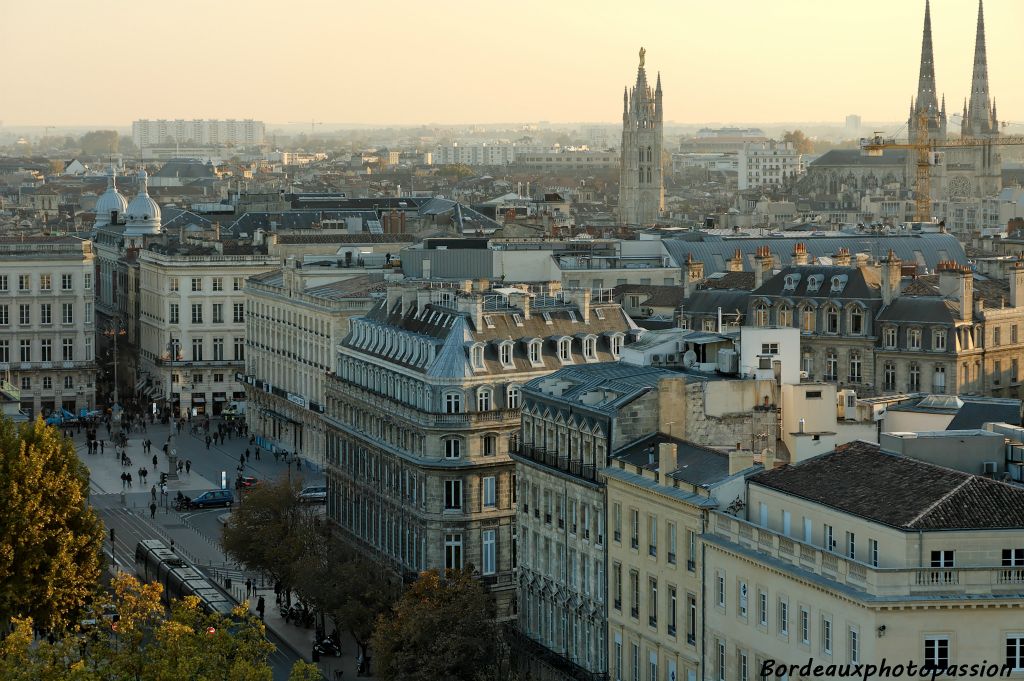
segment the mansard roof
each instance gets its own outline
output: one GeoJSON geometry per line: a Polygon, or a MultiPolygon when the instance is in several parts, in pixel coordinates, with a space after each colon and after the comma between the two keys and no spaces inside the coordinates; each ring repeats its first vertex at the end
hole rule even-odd
{"type": "Polygon", "coordinates": [[[872,267],[817,266],[809,265],[788,267],[765,281],[762,286],[751,293],[755,296],[781,296],[789,298],[847,299],[869,300],[881,298],[879,273],[872,267]],[[841,290],[833,290],[831,283],[834,277],[846,277],[841,290]],[[793,290],[786,289],[787,278],[791,275],[800,275],[793,290]],[[811,290],[810,285],[812,279],[820,282],[817,290],[811,290]],[[815,275],[822,278],[815,280],[815,275]]]}

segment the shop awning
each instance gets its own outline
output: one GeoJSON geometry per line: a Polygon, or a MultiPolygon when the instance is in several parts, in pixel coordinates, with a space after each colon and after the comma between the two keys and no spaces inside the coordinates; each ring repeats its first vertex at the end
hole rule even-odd
{"type": "Polygon", "coordinates": [[[301,422],[295,420],[279,412],[273,410],[265,410],[265,414],[270,417],[279,420],[287,422],[298,425],[301,425],[301,422]]]}
{"type": "Polygon", "coordinates": [[[144,386],[145,387],[147,378],[143,377],[138,379],[135,385],[135,390],[138,391],[142,390],[144,386]]]}
{"type": "Polygon", "coordinates": [[[205,397],[203,396],[192,396],[192,403],[197,404],[201,404],[205,403],[205,397]]]}
{"type": "Polygon", "coordinates": [[[215,402],[223,402],[227,401],[226,397],[225,397],[221,395],[214,395],[213,400],[215,402]]]}

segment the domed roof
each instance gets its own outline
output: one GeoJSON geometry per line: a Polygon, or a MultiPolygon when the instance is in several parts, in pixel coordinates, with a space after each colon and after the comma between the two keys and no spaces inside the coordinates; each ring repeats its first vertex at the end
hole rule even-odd
{"type": "Polygon", "coordinates": [[[94,211],[96,216],[94,226],[101,227],[110,224],[111,213],[116,211],[118,215],[123,215],[128,207],[127,199],[116,190],[116,175],[113,166],[109,166],[107,172],[107,189],[97,200],[94,211]]]}
{"type": "Polygon", "coordinates": [[[130,202],[125,212],[128,231],[136,232],[159,233],[161,222],[161,211],[159,205],[149,196],[147,186],[148,176],[144,169],[138,173],[139,192],[130,202]]]}

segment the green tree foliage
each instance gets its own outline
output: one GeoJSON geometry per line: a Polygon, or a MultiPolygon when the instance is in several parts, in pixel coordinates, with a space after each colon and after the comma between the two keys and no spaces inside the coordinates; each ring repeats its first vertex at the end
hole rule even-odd
{"type": "Polygon", "coordinates": [[[30,617],[43,628],[61,628],[74,618],[92,594],[101,571],[101,549],[104,531],[101,521],[87,502],[88,472],[77,456],[72,443],[39,419],[33,423],[16,426],[7,418],[0,421],[0,583],[0,628],[5,628],[12,617],[30,617]]]}
{"type": "Polygon", "coordinates": [[[293,588],[296,581],[297,567],[320,534],[313,507],[300,504],[301,480],[280,479],[265,482],[253,488],[225,526],[221,539],[222,547],[231,557],[253,569],[265,571],[286,588],[293,588]]]}
{"type": "Polygon", "coordinates": [[[375,663],[373,673],[386,681],[433,681],[437,679],[456,681],[471,681],[496,675],[490,672],[501,655],[501,636],[494,618],[493,600],[479,581],[473,578],[470,570],[448,570],[444,577],[434,570],[423,573],[406,591],[391,612],[378,617],[372,640],[375,663]]]}
{"type": "Polygon", "coordinates": [[[400,589],[389,577],[382,566],[373,563],[356,552],[341,539],[330,535],[325,528],[323,538],[313,543],[295,565],[295,588],[300,598],[331,618],[335,626],[348,631],[365,655],[377,618],[390,610],[400,594],[400,589]]]}
{"type": "Polygon", "coordinates": [[[814,143],[799,129],[791,131],[787,131],[783,136],[783,141],[793,143],[795,149],[798,153],[805,154],[809,154],[814,152],[814,143]]]}
{"type": "Polygon", "coordinates": [[[118,152],[119,148],[119,136],[117,132],[113,130],[98,130],[85,133],[79,140],[79,146],[81,147],[83,154],[100,156],[118,152]]]}
{"type": "MultiPolygon", "coordinates": [[[[114,579],[113,604],[121,618],[115,622],[100,616],[82,622],[56,643],[32,643],[31,620],[17,620],[13,632],[0,642],[0,677],[6,681],[182,681],[186,679],[237,681],[270,681],[273,675],[267,661],[274,647],[266,641],[264,626],[243,607],[236,609],[231,618],[206,614],[199,608],[197,599],[190,597],[175,603],[170,616],[165,616],[158,584],[140,584],[134,577],[122,575],[114,579]]],[[[309,681],[319,678],[313,666],[299,661],[292,670],[291,681],[309,681]]]]}

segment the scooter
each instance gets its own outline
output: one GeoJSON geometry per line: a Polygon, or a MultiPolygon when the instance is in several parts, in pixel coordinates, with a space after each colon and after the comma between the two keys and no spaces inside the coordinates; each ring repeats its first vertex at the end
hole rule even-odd
{"type": "Polygon", "coordinates": [[[340,648],[331,638],[325,638],[313,647],[320,656],[326,656],[339,657],[343,654],[340,648]]]}

